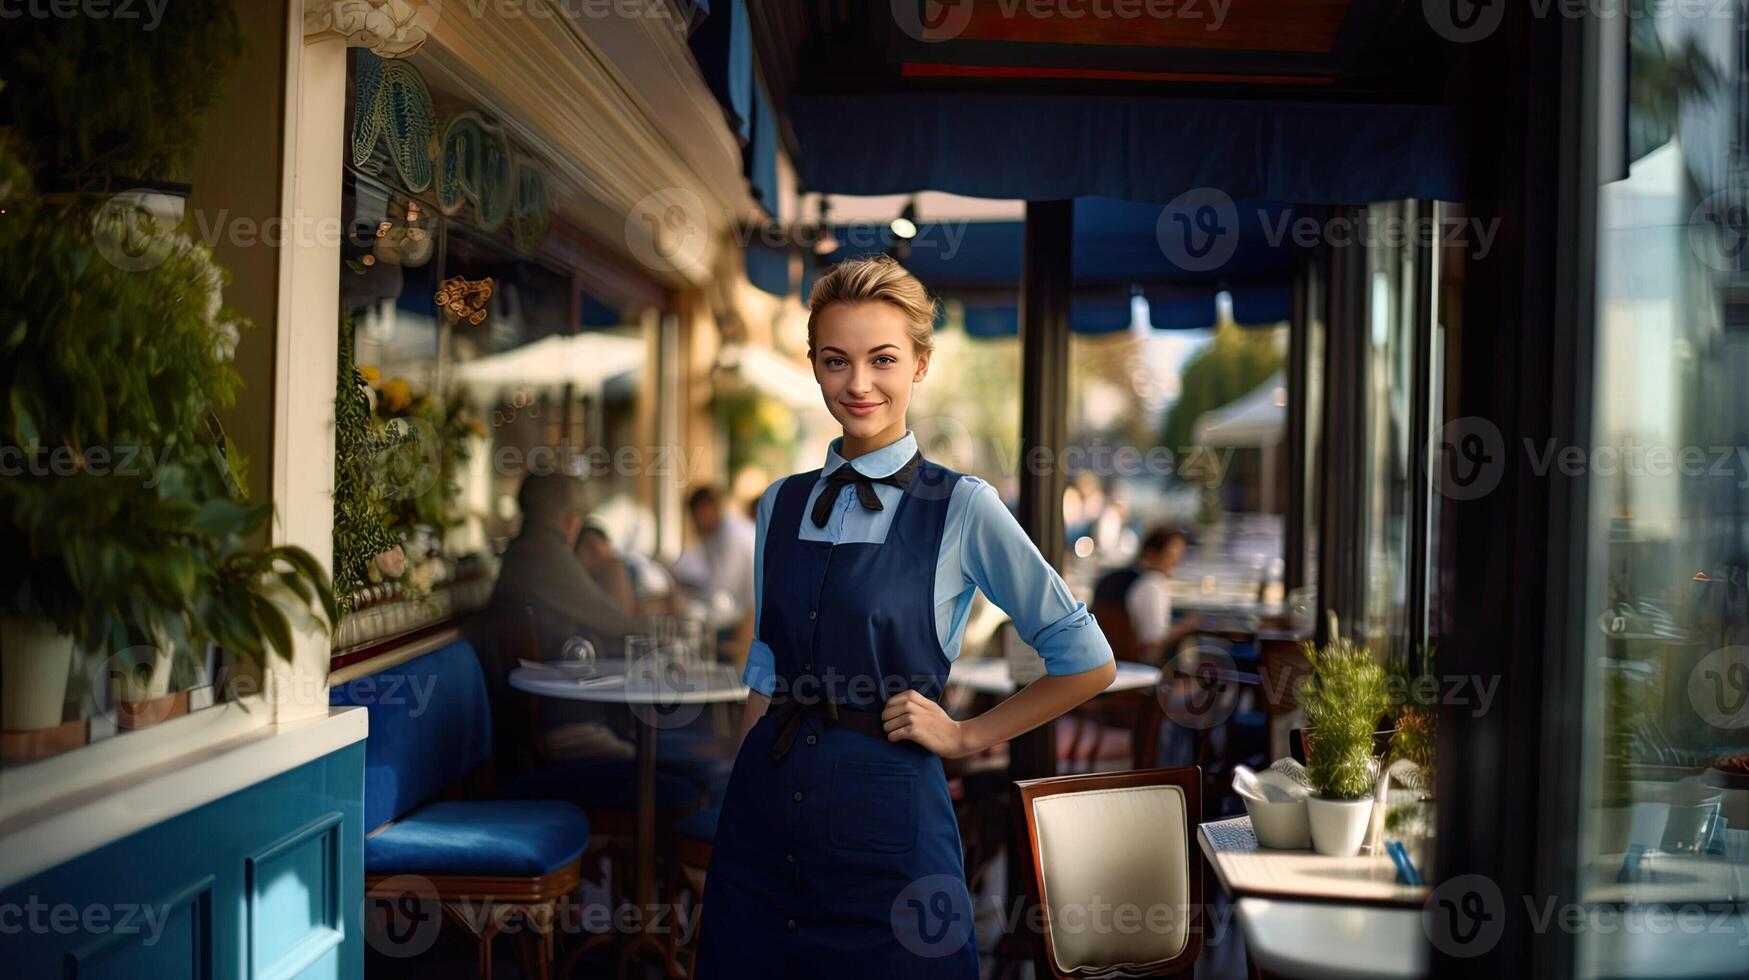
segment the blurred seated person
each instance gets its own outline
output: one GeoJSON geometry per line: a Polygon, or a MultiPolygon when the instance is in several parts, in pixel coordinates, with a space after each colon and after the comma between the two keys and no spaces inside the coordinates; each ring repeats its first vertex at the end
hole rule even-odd
{"type": "Polygon", "coordinates": [[[1182,640],[1200,627],[1201,617],[1187,616],[1176,625],[1172,623],[1169,576],[1181,561],[1186,547],[1186,535],[1176,528],[1154,527],[1143,539],[1135,561],[1129,566],[1113,570],[1101,578],[1095,586],[1093,607],[1102,623],[1115,622],[1117,635],[1128,633],[1129,650],[1120,650],[1117,642],[1112,643],[1120,659],[1130,659],[1158,666],[1172,658],[1182,640]]]}
{"type": "Polygon", "coordinates": [[[630,616],[637,616],[637,602],[630,572],[604,528],[593,520],[588,520],[580,531],[575,544],[575,556],[598,586],[613,599],[623,612],[630,616]]]}
{"type": "Polygon", "coordinates": [[[675,579],[706,603],[708,627],[718,632],[721,647],[736,666],[743,665],[752,636],[756,529],[754,521],[730,509],[720,489],[707,485],[694,490],[688,500],[688,510],[697,533],[695,543],[681,554],[672,569],[675,579]]]}
{"type": "Polygon", "coordinates": [[[643,617],[654,615],[680,616],[683,612],[672,578],[661,564],[628,548],[622,551],[614,545],[605,526],[591,518],[585,524],[577,539],[576,556],[598,585],[617,602],[626,613],[643,621],[643,617]]]}
{"type": "Polygon", "coordinates": [[[542,659],[559,659],[573,636],[589,640],[601,656],[619,655],[625,635],[642,633],[642,626],[610,592],[602,589],[573,551],[584,523],[581,480],[571,475],[541,472],[525,477],[517,495],[523,519],[520,531],[505,552],[490,603],[495,612],[513,612],[523,606],[533,607],[542,659]]]}

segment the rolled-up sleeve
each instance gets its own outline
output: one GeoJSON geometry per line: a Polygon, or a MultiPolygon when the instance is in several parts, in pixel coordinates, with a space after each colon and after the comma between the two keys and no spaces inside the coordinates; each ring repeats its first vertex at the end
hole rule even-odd
{"type": "Polygon", "coordinates": [[[973,494],[962,530],[962,572],[996,605],[1009,615],[1020,637],[1043,657],[1048,675],[1078,674],[1114,659],[1111,647],[1085,604],[1076,600],[1057,571],[1047,562],[989,484],[980,484],[973,494]]]}
{"type": "Polygon", "coordinates": [[[760,614],[763,590],[763,558],[768,527],[777,487],[782,484],[780,480],[770,486],[761,497],[757,513],[755,541],[753,556],[754,568],[754,585],[753,606],[755,613],[754,634],[742,676],[743,683],[756,693],[770,697],[775,688],[776,678],[774,652],[760,637],[760,614]]]}

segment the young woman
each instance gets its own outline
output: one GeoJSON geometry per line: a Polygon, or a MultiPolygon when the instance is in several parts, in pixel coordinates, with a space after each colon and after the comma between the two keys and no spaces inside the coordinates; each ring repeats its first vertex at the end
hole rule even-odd
{"type": "Polygon", "coordinates": [[[1073,597],[987,483],[922,458],[905,419],[912,389],[929,371],[936,304],[916,279],[889,258],[842,262],[819,280],[810,299],[809,356],[826,405],[843,428],[821,468],[778,480],[760,499],[756,534],[755,635],[743,676],[751,691],[742,723],[743,739],[723,801],[705,890],[696,976],[705,980],[739,977],[977,979],[977,951],[959,836],[941,760],[973,754],[1050,721],[1103,690],[1116,674],[1111,649],[1087,609],[1073,597]],[[1047,675],[979,717],[956,722],[939,705],[950,663],[958,655],[974,588],[1000,606],[1046,662],[1047,675]]]}

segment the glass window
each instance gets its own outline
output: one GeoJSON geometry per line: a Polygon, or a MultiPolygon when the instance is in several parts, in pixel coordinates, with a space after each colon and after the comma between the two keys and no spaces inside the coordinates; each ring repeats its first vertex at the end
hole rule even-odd
{"type": "Polygon", "coordinates": [[[1552,465],[1581,468],[1589,489],[1586,658],[1585,824],[1579,860],[1580,895],[1599,906],[1651,907],[1676,913],[1669,928],[1586,929],[1576,940],[1583,973],[1618,974],[1680,954],[1703,973],[1740,973],[1744,962],[1740,928],[1721,936],[1712,903],[1742,902],[1749,875],[1749,590],[1749,338],[1744,274],[1749,271],[1745,121],[1744,14],[1734,3],[1703,17],[1632,18],[1628,49],[1628,175],[1602,186],[1598,199],[1592,446],[1566,448],[1552,465]]]}
{"type": "Polygon", "coordinates": [[[1089,591],[1103,574],[1136,561],[1142,539],[1152,529],[1163,526],[1184,530],[1190,538],[1182,560],[1170,575],[1174,616],[1197,610],[1217,615],[1247,615],[1283,601],[1285,516],[1288,507],[1286,325],[1239,327],[1223,294],[1213,329],[1160,332],[1149,327],[1145,300],[1137,298],[1131,329],[1112,334],[1072,334],[1069,400],[1069,472],[1064,504],[1070,581],[1089,591]]]}
{"type": "MultiPolygon", "coordinates": [[[[1367,244],[1367,363],[1364,373],[1366,415],[1363,441],[1367,486],[1365,515],[1366,577],[1357,638],[1369,644],[1377,655],[1395,656],[1410,636],[1409,609],[1412,462],[1410,453],[1414,383],[1415,277],[1416,250],[1412,242],[1393,235],[1373,235],[1367,244]]],[[[1381,229],[1413,220],[1417,202],[1390,202],[1368,206],[1365,217],[1372,228],[1381,229]]]]}

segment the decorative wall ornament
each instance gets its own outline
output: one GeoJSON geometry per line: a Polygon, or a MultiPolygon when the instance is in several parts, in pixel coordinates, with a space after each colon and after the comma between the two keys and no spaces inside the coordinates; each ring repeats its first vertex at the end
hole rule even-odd
{"type": "Polygon", "coordinates": [[[442,4],[437,0],[305,0],[303,14],[305,43],[338,38],[344,39],[349,47],[365,48],[384,58],[404,58],[414,53],[422,46],[439,19],[442,4]]]}
{"type": "Polygon", "coordinates": [[[368,163],[380,139],[384,141],[405,188],[411,191],[422,191],[431,185],[435,173],[429,145],[437,124],[430,94],[418,69],[403,61],[385,60],[361,49],[356,56],[354,107],[351,158],[354,166],[363,167],[368,163]]]}
{"type": "Polygon", "coordinates": [[[512,232],[518,249],[526,253],[536,252],[550,230],[550,197],[546,175],[538,163],[531,158],[520,154],[515,157],[513,169],[514,195],[511,211],[512,232]]]}
{"type": "Polygon", "coordinates": [[[533,158],[514,150],[504,130],[475,112],[460,112],[446,123],[439,143],[436,191],[439,208],[452,217],[470,203],[474,206],[476,225],[486,230],[496,230],[509,220],[516,246],[527,254],[537,250],[549,231],[551,201],[546,172],[533,158]]]}
{"type": "Polygon", "coordinates": [[[490,124],[476,112],[464,112],[456,115],[445,126],[439,149],[438,202],[447,215],[455,215],[467,202],[474,204],[477,224],[485,230],[496,230],[509,214],[513,199],[512,172],[512,150],[507,136],[501,128],[490,124]]]}
{"type": "Polygon", "coordinates": [[[434,296],[436,306],[447,315],[467,324],[477,326],[487,318],[486,302],[493,294],[495,283],[491,276],[476,281],[457,276],[442,281],[434,296]]]}

